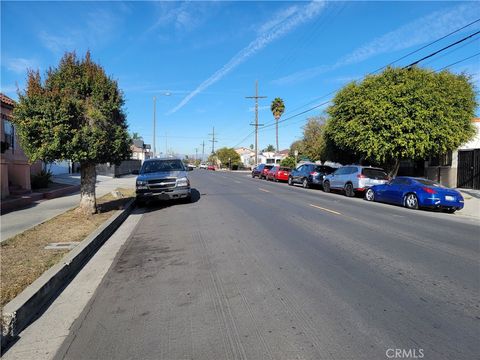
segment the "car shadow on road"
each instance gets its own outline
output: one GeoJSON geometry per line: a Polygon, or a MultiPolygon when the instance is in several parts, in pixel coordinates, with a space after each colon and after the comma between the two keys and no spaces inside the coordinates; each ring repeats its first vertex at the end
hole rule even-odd
{"type": "Polygon", "coordinates": [[[145,210],[145,213],[151,212],[171,207],[172,206],[183,206],[198,202],[200,200],[201,196],[200,192],[196,189],[192,188],[191,191],[191,201],[186,201],[185,199],[171,200],[166,201],[156,200],[151,201],[142,206],[145,210]]]}

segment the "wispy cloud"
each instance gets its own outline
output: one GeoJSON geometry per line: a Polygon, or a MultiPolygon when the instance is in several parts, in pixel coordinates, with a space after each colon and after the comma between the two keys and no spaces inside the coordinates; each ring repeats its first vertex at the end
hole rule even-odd
{"type": "Polygon", "coordinates": [[[196,2],[188,1],[179,3],[174,1],[162,1],[160,2],[155,2],[154,5],[158,14],[156,21],[146,32],[150,32],[162,27],[169,27],[173,26],[177,30],[189,32],[195,29],[205,22],[213,13],[214,8],[219,5],[219,3],[213,2],[196,2]]]}
{"type": "Polygon", "coordinates": [[[117,31],[122,21],[123,17],[128,15],[124,6],[120,6],[117,11],[102,9],[93,9],[84,15],[84,25],[80,28],[69,28],[62,31],[56,31],[54,33],[44,30],[38,34],[39,39],[45,47],[55,54],[59,54],[68,51],[79,49],[84,50],[102,43],[106,43],[117,31]]]}
{"type": "Polygon", "coordinates": [[[21,58],[7,58],[5,62],[5,67],[6,65],[7,69],[18,74],[25,74],[28,69],[30,69],[35,70],[39,68],[39,64],[37,60],[33,59],[21,58]]]}
{"type": "Polygon", "coordinates": [[[335,67],[361,62],[379,54],[402,50],[432,41],[465,25],[477,19],[480,15],[480,7],[474,3],[457,6],[447,11],[438,11],[424,17],[418,19],[380,37],[362,46],[338,61],[335,65],[335,67]]]}
{"type": "Polygon", "coordinates": [[[302,70],[272,81],[273,84],[280,85],[285,85],[295,83],[314,78],[322,74],[336,69],[345,66],[361,62],[378,55],[402,50],[430,42],[475,20],[480,17],[480,7],[472,3],[459,5],[446,11],[437,11],[400,27],[377,38],[359,47],[349,54],[341,58],[332,65],[323,65],[302,70]]]}
{"type": "Polygon", "coordinates": [[[210,77],[202,83],[193,91],[189,94],[175,107],[168,114],[174,113],[184,106],[197,95],[221,79],[238,66],[272,42],[290,32],[300,25],[317,16],[322,11],[326,4],[324,1],[313,1],[300,8],[289,17],[284,19],[282,23],[270,26],[268,30],[261,34],[246,47],[239,52],[227,63],[210,77]]]}
{"type": "Polygon", "coordinates": [[[272,83],[276,85],[286,85],[306,80],[316,77],[331,70],[332,70],[333,66],[321,65],[321,66],[305,69],[283,77],[273,80],[272,83]]]}

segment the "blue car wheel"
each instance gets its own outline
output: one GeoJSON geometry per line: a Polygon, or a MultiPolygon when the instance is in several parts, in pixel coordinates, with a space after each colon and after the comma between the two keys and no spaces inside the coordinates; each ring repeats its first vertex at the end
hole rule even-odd
{"type": "Polygon", "coordinates": [[[373,190],[374,189],[369,188],[365,193],[365,199],[368,201],[375,201],[375,194],[373,190]]]}
{"type": "Polygon", "coordinates": [[[410,209],[418,209],[418,199],[416,195],[412,193],[405,195],[405,199],[404,201],[405,207],[409,208],[410,209]]]}

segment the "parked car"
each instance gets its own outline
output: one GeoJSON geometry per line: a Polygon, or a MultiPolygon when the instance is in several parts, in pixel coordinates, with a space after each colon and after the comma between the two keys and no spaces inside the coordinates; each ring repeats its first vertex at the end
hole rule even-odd
{"type": "Polygon", "coordinates": [[[371,167],[356,165],[348,165],[337,169],[337,170],[329,175],[325,176],[323,183],[323,188],[325,192],[330,192],[331,189],[335,189],[344,191],[345,195],[351,197],[355,196],[356,193],[363,193],[371,186],[384,184],[389,180],[388,176],[384,170],[380,168],[371,167]]]}
{"type": "Polygon", "coordinates": [[[336,169],[329,166],[315,164],[313,163],[306,163],[300,165],[295,169],[290,172],[288,179],[288,184],[291,185],[298,183],[302,184],[303,188],[308,188],[314,186],[323,186],[323,180],[325,176],[332,173],[336,169]]]}
{"type": "Polygon", "coordinates": [[[397,177],[386,184],[371,186],[365,193],[365,199],[369,201],[376,201],[400,205],[413,209],[424,208],[441,209],[449,213],[453,213],[458,210],[461,210],[464,206],[464,199],[460,192],[454,189],[448,188],[432,180],[422,178],[406,177],[397,177]]]}
{"type": "Polygon", "coordinates": [[[210,170],[215,171],[216,170],[214,165],[208,165],[207,168],[207,170],[210,170]]]}
{"type": "Polygon", "coordinates": [[[140,205],[152,200],[160,200],[183,199],[187,201],[191,201],[191,194],[190,183],[187,172],[188,170],[180,159],[162,159],[154,158],[145,160],[138,174],[136,181],[136,201],[140,205]]]}
{"type": "Polygon", "coordinates": [[[279,165],[275,165],[269,170],[268,171],[266,177],[267,182],[268,180],[273,181],[274,179],[274,175],[279,169],[279,165]]]}
{"type": "Polygon", "coordinates": [[[275,165],[273,164],[258,164],[252,171],[252,178],[258,177],[260,179],[266,179],[267,174],[270,169],[275,165]]]}
{"type": "Polygon", "coordinates": [[[267,176],[271,176],[271,180],[278,182],[279,181],[288,181],[289,176],[291,169],[288,167],[276,166],[270,170],[267,176]]]}
{"type": "Polygon", "coordinates": [[[204,163],[201,163],[199,166],[200,169],[207,169],[208,167],[208,165],[204,163]]]}

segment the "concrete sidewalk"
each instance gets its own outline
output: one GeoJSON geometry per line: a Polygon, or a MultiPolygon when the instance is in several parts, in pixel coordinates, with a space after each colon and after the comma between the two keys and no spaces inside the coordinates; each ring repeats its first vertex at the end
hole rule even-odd
{"type": "Polygon", "coordinates": [[[473,217],[480,219],[480,190],[463,189],[457,188],[457,190],[461,192],[464,199],[464,208],[455,214],[473,217]]]}
{"type": "MultiPolygon", "coordinates": [[[[32,203],[29,207],[7,213],[0,216],[1,228],[1,232],[0,243],[9,238],[30,228],[63,213],[68,210],[78,206],[80,199],[79,191],[77,193],[49,200],[44,200],[32,203]]],[[[136,176],[130,175],[118,178],[114,178],[103,176],[97,176],[96,191],[96,196],[100,197],[118,188],[134,188],[136,176]]],[[[52,181],[65,184],[76,185],[80,185],[80,175],[76,174],[66,174],[52,177],[52,181]]]]}

